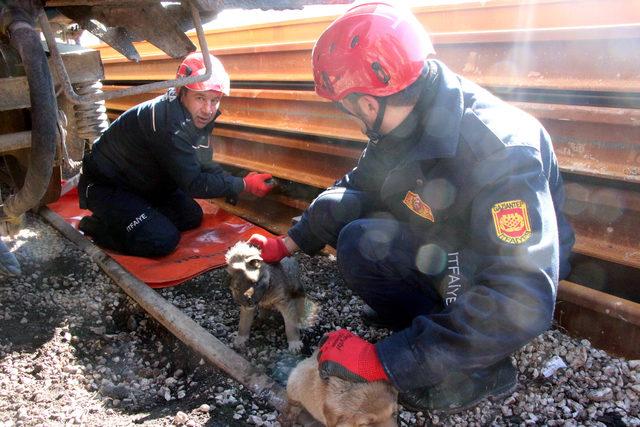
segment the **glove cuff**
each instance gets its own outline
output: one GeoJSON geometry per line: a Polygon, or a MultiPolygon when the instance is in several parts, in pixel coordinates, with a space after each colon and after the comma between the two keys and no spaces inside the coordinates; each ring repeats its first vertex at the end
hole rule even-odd
{"type": "Polygon", "coordinates": [[[284,253],[284,256],[290,256],[291,254],[284,241],[285,236],[280,236],[276,238],[279,249],[283,255],[284,253]]]}

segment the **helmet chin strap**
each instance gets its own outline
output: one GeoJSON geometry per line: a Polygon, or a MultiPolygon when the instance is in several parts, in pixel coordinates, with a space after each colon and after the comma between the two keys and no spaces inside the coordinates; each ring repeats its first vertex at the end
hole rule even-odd
{"type": "Polygon", "coordinates": [[[379,140],[383,137],[379,130],[383,120],[386,109],[387,103],[386,96],[381,98],[376,98],[378,102],[379,106],[376,118],[372,127],[366,129],[366,134],[372,144],[377,144],[379,140]]]}

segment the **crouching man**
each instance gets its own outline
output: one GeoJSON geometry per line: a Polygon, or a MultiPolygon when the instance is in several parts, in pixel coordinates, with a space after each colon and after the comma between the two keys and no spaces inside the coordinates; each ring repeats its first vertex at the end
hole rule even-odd
{"type": "Polygon", "coordinates": [[[312,61],[317,94],[333,101],[343,111],[359,120],[370,141],[354,169],[315,199],[288,235],[275,238],[253,236],[251,242],[261,247],[264,261],[275,262],[299,249],[312,255],[328,244],[336,248],[338,265],[348,287],[368,304],[363,313],[364,321],[392,328],[396,332],[373,345],[344,329],[330,333],[320,348],[319,367],[322,375],[333,375],[354,381],[388,381],[400,390],[399,400],[404,406],[416,410],[458,411],[474,405],[486,397],[503,397],[516,387],[516,373],[509,356],[551,325],[559,277],[566,277],[569,271],[568,257],[575,237],[561,210],[564,199],[563,184],[549,135],[537,120],[455,73],[443,63],[430,57],[435,53],[428,35],[410,10],[380,1],[356,5],[326,28],[314,46],[312,61]]]}
{"type": "MultiPolygon", "coordinates": [[[[131,108],[115,120],[93,146],[92,152],[85,156],[79,186],[80,207],[91,210],[92,215],[81,220],[79,228],[99,245],[125,254],[148,257],[165,256],[174,250],[180,240],[180,232],[198,227],[204,214],[194,198],[234,197],[243,192],[263,197],[272,189],[267,182],[272,175],[253,172],[243,178],[231,176],[212,160],[210,137],[216,119],[220,113],[218,109],[222,96],[229,94],[230,80],[221,62],[211,54],[212,74],[208,80],[169,90],[166,94],[131,108]]],[[[178,68],[177,77],[204,74],[206,70],[201,53],[192,53],[185,58],[178,68]]]]}

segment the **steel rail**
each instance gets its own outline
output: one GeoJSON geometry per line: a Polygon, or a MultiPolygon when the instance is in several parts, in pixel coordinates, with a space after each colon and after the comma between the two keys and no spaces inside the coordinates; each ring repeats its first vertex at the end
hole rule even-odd
{"type": "Polygon", "coordinates": [[[288,404],[285,389],[237,353],[229,348],[151,288],[128,272],[112,258],[86,238],[57,214],[46,207],[38,211],[48,222],[82,250],[130,297],[135,301],[151,316],[176,337],[215,366],[246,387],[255,395],[266,400],[269,404],[283,413],[287,412],[288,404]]]}
{"type": "MultiPolygon", "coordinates": [[[[527,0],[493,0],[489,2],[468,2],[417,7],[412,10],[426,28],[432,33],[476,32],[508,30],[525,28],[529,29],[631,24],[640,22],[640,6],[636,0],[527,0]]],[[[205,33],[210,46],[214,46],[216,50],[229,47],[250,46],[261,44],[277,44],[293,42],[305,42],[316,39],[320,34],[337,16],[328,15],[318,17],[207,30],[205,33]]],[[[147,43],[136,43],[136,48],[145,59],[166,57],[160,50],[147,43]]],[[[102,45],[98,47],[105,63],[122,61],[124,57],[108,46],[102,45]]],[[[196,36],[191,33],[192,42],[196,36]]]]}

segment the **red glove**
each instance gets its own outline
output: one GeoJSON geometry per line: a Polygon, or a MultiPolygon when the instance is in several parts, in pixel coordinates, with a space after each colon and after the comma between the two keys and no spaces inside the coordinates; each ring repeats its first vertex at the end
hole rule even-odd
{"type": "Polygon", "coordinates": [[[243,178],[245,186],[244,191],[252,194],[259,197],[264,197],[274,186],[266,183],[264,182],[273,178],[271,174],[260,174],[256,172],[251,172],[243,178]]]}
{"type": "Polygon", "coordinates": [[[249,240],[249,244],[253,245],[261,249],[261,255],[263,260],[268,263],[275,263],[280,261],[285,257],[289,256],[290,254],[284,242],[284,236],[273,238],[268,238],[259,234],[253,234],[249,240]]]}
{"type": "Polygon", "coordinates": [[[325,379],[332,375],[348,381],[357,382],[390,381],[385,371],[376,352],[374,345],[345,329],[341,329],[324,336],[320,343],[321,347],[318,356],[320,376],[325,379]]]}

